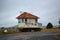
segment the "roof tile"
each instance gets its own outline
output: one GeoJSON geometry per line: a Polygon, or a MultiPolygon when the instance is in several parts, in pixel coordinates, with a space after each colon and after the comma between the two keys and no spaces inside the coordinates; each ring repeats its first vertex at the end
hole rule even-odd
{"type": "Polygon", "coordinates": [[[17,19],[26,18],[31,18],[29,19],[34,18],[40,18],[36,16],[26,12],[23,12],[21,15],[17,16],[17,19]]]}

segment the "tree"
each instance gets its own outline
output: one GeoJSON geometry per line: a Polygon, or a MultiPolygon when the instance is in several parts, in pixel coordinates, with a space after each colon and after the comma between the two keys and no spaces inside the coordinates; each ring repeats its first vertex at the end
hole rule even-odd
{"type": "Polygon", "coordinates": [[[46,28],[53,28],[52,22],[51,24],[50,22],[48,23],[46,28]]]}
{"type": "Polygon", "coordinates": [[[59,20],[59,27],[57,28],[60,28],[60,17],[59,20]]]}
{"type": "Polygon", "coordinates": [[[1,29],[4,29],[4,27],[1,27],[1,29]]]}
{"type": "Polygon", "coordinates": [[[59,22],[59,28],[60,26],[60,20],[59,22]]]}

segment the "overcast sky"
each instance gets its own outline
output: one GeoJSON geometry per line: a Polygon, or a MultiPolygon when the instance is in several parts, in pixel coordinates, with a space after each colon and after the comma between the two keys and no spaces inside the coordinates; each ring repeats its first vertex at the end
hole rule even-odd
{"type": "Polygon", "coordinates": [[[18,24],[18,20],[16,18],[20,13],[20,11],[25,12],[23,11],[28,12],[32,13],[32,14],[37,16],[40,17],[39,22],[42,23],[43,26],[46,26],[48,22],[50,22],[54,25],[60,25],[58,23],[60,16],[60,0],[0,0],[0,27],[4,27],[2,26],[7,27],[13,26],[18,24]]]}

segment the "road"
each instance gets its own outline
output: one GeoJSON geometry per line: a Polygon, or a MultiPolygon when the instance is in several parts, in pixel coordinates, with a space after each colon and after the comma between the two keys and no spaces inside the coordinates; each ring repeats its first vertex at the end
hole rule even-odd
{"type": "Polygon", "coordinates": [[[12,34],[0,35],[0,40],[58,40],[58,38],[54,35],[60,34],[60,32],[27,32],[29,33],[24,33],[12,34]]]}

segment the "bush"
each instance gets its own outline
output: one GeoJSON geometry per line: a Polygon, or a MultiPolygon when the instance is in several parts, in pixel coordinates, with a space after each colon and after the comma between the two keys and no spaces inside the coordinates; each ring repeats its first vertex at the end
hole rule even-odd
{"type": "Polygon", "coordinates": [[[48,23],[46,28],[53,28],[53,26],[50,22],[48,23]]]}
{"type": "Polygon", "coordinates": [[[59,26],[58,28],[60,28],[59,26]]]}
{"type": "Polygon", "coordinates": [[[4,27],[1,27],[1,29],[4,29],[4,27]]]}

